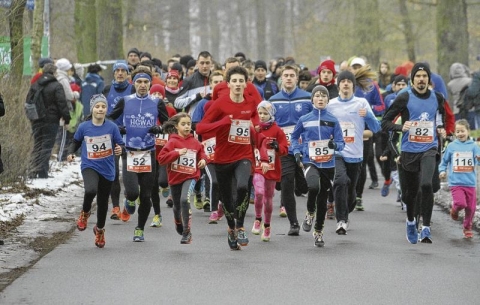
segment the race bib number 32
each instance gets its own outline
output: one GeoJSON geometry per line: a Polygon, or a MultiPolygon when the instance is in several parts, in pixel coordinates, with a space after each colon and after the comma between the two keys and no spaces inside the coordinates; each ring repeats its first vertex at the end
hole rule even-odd
{"type": "Polygon", "coordinates": [[[232,121],[228,138],[228,141],[232,143],[241,144],[250,144],[250,121],[248,120],[232,120],[232,121]]]}
{"type": "Polygon", "coordinates": [[[108,157],[114,154],[113,153],[111,138],[109,134],[100,136],[92,137],[85,136],[84,140],[86,144],[87,156],[88,159],[100,159],[108,157]]]}
{"type": "Polygon", "coordinates": [[[151,172],[152,170],[152,160],[150,151],[128,151],[127,154],[127,171],[132,172],[138,173],[151,172]]]}

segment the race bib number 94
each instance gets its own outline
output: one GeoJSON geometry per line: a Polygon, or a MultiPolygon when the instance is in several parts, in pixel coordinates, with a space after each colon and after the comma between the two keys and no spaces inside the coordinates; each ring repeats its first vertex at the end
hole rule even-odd
{"type": "Polygon", "coordinates": [[[92,137],[85,136],[84,140],[86,144],[87,156],[88,159],[100,159],[108,157],[114,154],[113,153],[111,138],[109,134],[100,136],[92,137]]]}
{"type": "Polygon", "coordinates": [[[128,151],[127,154],[127,171],[132,172],[138,173],[151,172],[152,170],[152,161],[150,151],[128,151]]]}

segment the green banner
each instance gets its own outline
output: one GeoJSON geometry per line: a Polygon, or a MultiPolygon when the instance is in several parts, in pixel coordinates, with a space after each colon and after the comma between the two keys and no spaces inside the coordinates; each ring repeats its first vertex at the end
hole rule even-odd
{"type": "MultiPolygon", "coordinates": [[[[10,38],[6,36],[0,36],[0,72],[8,72],[10,68],[11,62],[11,55],[10,38]]],[[[32,68],[31,45],[31,37],[26,37],[24,40],[24,64],[23,75],[32,75],[32,68]]],[[[41,57],[48,57],[48,40],[45,35],[42,40],[41,57]]]]}

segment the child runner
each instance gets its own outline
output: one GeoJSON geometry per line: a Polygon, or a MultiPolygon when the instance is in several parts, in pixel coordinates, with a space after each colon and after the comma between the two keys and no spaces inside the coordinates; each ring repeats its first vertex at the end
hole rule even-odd
{"type": "Polygon", "coordinates": [[[262,232],[261,239],[266,242],[270,241],[271,231],[270,225],[273,206],[273,199],[276,182],[281,182],[281,167],[280,156],[285,156],[288,152],[288,142],[285,134],[275,121],[275,115],[276,109],[269,101],[263,101],[257,106],[257,110],[260,120],[260,131],[267,139],[269,163],[261,163],[259,159],[259,149],[255,149],[256,164],[253,182],[255,193],[254,205],[255,207],[255,221],[252,230],[253,234],[258,235],[262,232]],[[261,227],[262,217],[262,209],[265,216],[263,226],[263,231],[261,227]]]}
{"type": "Polygon", "coordinates": [[[450,214],[453,220],[458,220],[458,212],[465,209],[465,215],[463,223],[463,234],[465,238],[473,238],[472,224],[476,208],[476,187],[477,183],[476,176],[476,166],[480,158],[480,148],[474,141],[469,138],[470,127],[468,121],[464,119],[459,119],[455,125],[455,131],[456,139],[448,145],[445,151],[441,162],[439,166],[439,175],[440,179],[444,179],[447,175],[447,167],[448,169],[448,183],[451,189],[453,203],[450,214]]]}
{"type": "Polygon", "coordinates": [[[316,219],[313,235],[314,237],[314,245],[318,247],[324,247],[323,232],[324,223],[327,210],[327,204],[328,192],[332,187],[332,183],[335,173],[335,162],[334,151],[340,151],[344,149],[345,144],[341,127],[339,122],[326,108],[329,101],[329,94],[328,89],[321,85],[317,85],[312,91],[312,98],[313,110],[309,113],[300,117],[294,129],[291,137],[294,154],[298,160],[298,155],[302,156],[301,160],[305,169],[305,175],[308,187],[307,206],[307,212],[301,228],[305,231],[310,233],[315,215],[316,219]],[[298,143],[301,135],[302,143],[298,143]]]}
{"type": "Polygon", "coordinates": [[[207,158],[204,152],[202,144],[196,139],[191,132],[191,117],[187,114],[182,112],[169,119],[163,126],[164,132],[170,134],[168,142],[162,149],[157,157],[158,162],[162,165],[167,165],[168,183],[170,186],[173,202],[174,221],[176,226],[176,231],[182,235],[181,244],[190,244],[192,240],[191,227],[191,215],[190,198],[193,193],[196,182],[200,177],[200,170],[205,167],[207,158]]]}
{"type": "Polygon", "coordinates": [[[73,161],[75,157],[75,152],[82,146],[81,157],[81,169],[84,182],[85,193],[83,203],[83,208],[77,222],[77,229],[83,232],[86,228],[88,219],[90,215],[93,200],[97,195],[97,222],[93,229],[95,236],[95,245],[100,248],[103,248],[105,244],[104,228],[108,210],[108,200],[112,184],[115,177],[115,160],[114,155],[121,155],[124,143],[116,124],[108,120],[105,120],[108,106],[105,96],[100,95],[93,95],[90,101],[90,107],[91,117],[79,125],[69,149],[69,154],[67,158],[69,162],[73,161]]]}

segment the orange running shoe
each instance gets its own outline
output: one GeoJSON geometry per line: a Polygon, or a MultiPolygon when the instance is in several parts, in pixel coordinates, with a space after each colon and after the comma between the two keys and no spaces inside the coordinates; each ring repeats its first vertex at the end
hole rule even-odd
{"type": "Polygon", "coordinates": [[[126,209],[127,208],[123,208],[122,213],[120,215],[120,219],[124,222],[128,222],[130,218],[130,215],[126,209]]]}
{"type": "Polygon", "coordinates": [[[99,228],[95,225],[93,229],[93,231],[95,235],[95,245],[99,248],[103,248],[105,245],[105,239],[104,232],[105,234],[105,229],[97,229],[99,228]]]}
{"type": "Polygon", "coordinates": [[[117,206],[118,207],[113,207],[111,214],[111,217],[110,218],[114,220],[120,220],[121,216],[120,208],[117,206]]]}
{"type": "Polygon", "coordinates": [[[87,223],[89,216],[90,218],[90,213],[91,212],[87,213],[82,210],[80,215],[78,219],[77,220],[77,229],[80,231],[84,231],[87,227],[87,223]]]}

